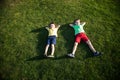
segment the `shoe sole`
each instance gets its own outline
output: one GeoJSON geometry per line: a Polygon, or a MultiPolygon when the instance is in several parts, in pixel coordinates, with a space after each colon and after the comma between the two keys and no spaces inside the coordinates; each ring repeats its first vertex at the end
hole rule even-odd
{"type": "Polygon", "coordinates": [[[100,56],[104,54],[103,52],[102,52],[98,55],[92,55],[97,57],[98,56],[100,56]]]}
{"type": "Polygon", "coordinates": [[[67,55],[69,58],[75,58],[73,56],[67,55]]]}
{"type": "Polygon", "coordinates": [[[53,58],[55,57],[47,56],[49,58],[53,58]]]}

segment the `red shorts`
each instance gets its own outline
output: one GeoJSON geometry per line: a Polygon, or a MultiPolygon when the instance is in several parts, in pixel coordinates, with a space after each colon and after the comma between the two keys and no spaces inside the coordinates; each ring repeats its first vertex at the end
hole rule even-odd
{"type": "Polygon", "coordinates": [[[85,42],[89,40],[89,39],[86,35],[85,33],[78,33],[75,37],[75,42],[80,43],[81,40],[85,42]]]}

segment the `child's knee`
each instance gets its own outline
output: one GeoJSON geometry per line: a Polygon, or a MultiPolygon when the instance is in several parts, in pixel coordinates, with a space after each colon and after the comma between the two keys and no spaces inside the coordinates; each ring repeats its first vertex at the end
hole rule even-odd
{"type": "Polygon", "coordinates": [[[51,44],[52,47],[54,47],[54,44],[51,44]]]}
{"type": "Polygon", "coordinates": [[[75,41],[74,46],[77,46],[79,44],[76,42],[75,41]]]}
{"type": "Polygon", "coordinates": [[[45,45],[48,46],[49,46],[49,44],[45,45]]]}

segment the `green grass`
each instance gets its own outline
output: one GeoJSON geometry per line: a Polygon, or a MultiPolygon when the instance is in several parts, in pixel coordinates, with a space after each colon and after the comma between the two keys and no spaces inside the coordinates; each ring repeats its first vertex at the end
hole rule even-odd
{"type": "Polygon", "coordinates": [[[0,80],[57,80],[117,80],[119,76],[120,72],[120,38],[120,13],[119,8],[120,10],[119,0],[1,0],[0,3],[0,80]],[[79,18],[83,21],[86,21],[87,23],[84,28],[88,36],[96,49],[100,51],[104,52],[104,55],[97,57],[92,57],[92,54],[86,44],[82,43],[79,46],[76,53],[76,57],[73,59],[66,58],[65,55],[70,52],[71,52],[74,40],[74,30],[67,25],[77,18],[79,18]],[[44,52],[45,45],[47,37],[47,31],[43,28],[48,25],[52,20],[57,24],[62,25],[58,32],[59,37],[57,38],[57,42],[55,54],[55,59],[44,59],[42,56],[44,52]]]}

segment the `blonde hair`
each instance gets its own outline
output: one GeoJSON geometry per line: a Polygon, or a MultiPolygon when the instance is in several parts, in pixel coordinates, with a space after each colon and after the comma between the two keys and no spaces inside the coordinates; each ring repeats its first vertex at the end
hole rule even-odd
{"type": "Polygon", "coordinates": [[[53,22],[52,21],[49,25],[49,28],[51,24],[54,24],[56,29],[57,25],[53,22]]]}

